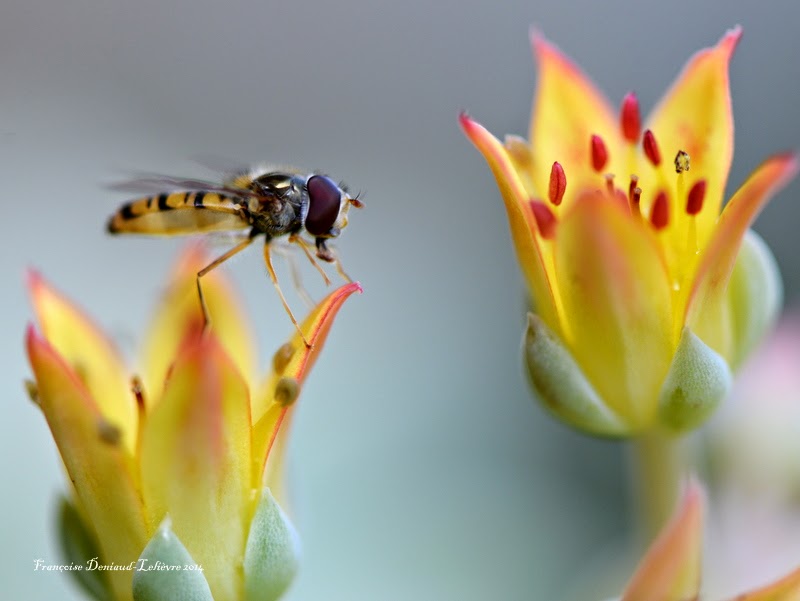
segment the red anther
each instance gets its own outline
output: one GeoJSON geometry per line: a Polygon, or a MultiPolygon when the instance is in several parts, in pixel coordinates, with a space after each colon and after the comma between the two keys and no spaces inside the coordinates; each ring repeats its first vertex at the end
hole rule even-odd
{"type": "Polygon", "coordinates": [[[602,138],[597,135],[592,135],[591,138],[590,148],[591,152],[591,158],[593,169],[598,173],[602,171],[608,160],[608,153],[607,148],[602,138]]]}
{"type": "Polygon", "coordinates": [[[645,131],[643,139],[643,146],[644,152],[650,162],[655,166],[659,166],[661,161],[660,151],[652,131],[648,129],[645,131]]]}
{"type": "Polygon", "coordinates": [[[551,203],[556,206],[560,205],[563,199],[565,193],[567,182],[564,170],[560,163],[556,161],[552,165],[549,183],[549,190],[548,197],[551,203]]]}
{"type": "Polygon", "coordinates": [[[614,174],[608,173],[604,177],[606,184],[606,189],[609,194],[614,194],[615,190],[614,183],[614,174]]]}
{"type": "Polygon", "coordinates": [[[556,217],[548,206],[540,200],[531,200],[529,204],[537,224],[541,236],[547,240],[553,237],[557,223],[556,217]]]}
{"type": "Polygon", "coordinates": [[[698,214],[702,209],[707,185],[705,180],[699,180],[693,185],[688,194],[686,209],[687,214],[692,215],[698,214]]]}
{"type": "MultiPolygon", "coordinates": [[[[632,174],[631,176],[628,193],[629,199],[633,199],[634,192],[638,187],[638,180],[639,180],[638,176],[632,174]]],[[[641,194],[641,189],[640,192],[641,194]]]]}
{"type": "Polygon", "coordinates": [[[621,108],[620,119],[621,128],[623,136],[626,140],[634,144],[637,142],[640,134],[640,115],[638,99],[634,92],[629,92],[623,99],[621,108]]]}
{"type": "Polygon", "coordinates": [[[655,229],[660,230],[667,226],[669,217],[668,199],[667,195],[664,191],[660,191],[657,195],[652,206],[650,220],[655,229]]]}

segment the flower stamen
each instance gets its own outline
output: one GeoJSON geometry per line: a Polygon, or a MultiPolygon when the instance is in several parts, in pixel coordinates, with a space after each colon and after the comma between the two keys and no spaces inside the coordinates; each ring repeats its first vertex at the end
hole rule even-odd
{"type": "Polygon", "coordinates": [[[608,151],[604,141],[599,135],[593,134],[591,137],[590,144],[591,158],[592,166],[595,172],[600,173],[608,162],[608,151]]]}
{"type": "Polygon", "coordinates": [[[644,132],[643,143],[643,149],[646,156],[653,166],[658,167],[661,162],[661,156],[659,148],[654,135],[652,131],[648,129],[644,132]]]}
{"type": "Polygon", "coordinates": [[[641,210],[640,203],[642,191],[640,187],[636,186],[631,192],[630,197],[630,204],[631,212],[636,218],[641,217],[641,210]]]}
{"type": "Polygon", "coordinates": [[[702,179],[694,184],[690,190],[687,197],[686,212],[689,215],[697,215],[702,209],[707,185],[706,180],[702,179]]]}
{"type": "Polygon", "coordinates": [[[632,144],[636,143],[640,134],[640,113],[638,99],[634,92],[629,92],[623,99],[621,108],[620,119],[621,130],[624,138],[632,144]]]}
{"type": "Polygon", "coordinates": [[[675,157],[674,162],[676,173],[680,174],[690,169],[690,158],[689,154],[682,150],[679,150],[675,157]]]}
{"type": "Polygon", "coordinates": [[[561,164],[556,161],[552,165],[549,183],[548,197],[551,203],[556,206],[560,205],[564,196],[567,182],[564,170],[561,164]]]}
{"type": "Polygon", "coordinates": [[[663,190],[658,192],[652,206],[650,218],[651,223],[656,230],[661,230],[667,226],[669,221],[669,215],[668,196],[663,190]]]}

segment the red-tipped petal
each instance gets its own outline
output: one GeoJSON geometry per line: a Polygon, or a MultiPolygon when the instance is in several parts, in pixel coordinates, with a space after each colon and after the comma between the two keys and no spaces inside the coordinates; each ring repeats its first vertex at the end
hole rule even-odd
{"type": "Polygon", "coordinates": [[[704,503],[704,494],[699,484],[693,478],[688,484],[687,488],[671,522],[664,528],[639,565],[623,596],[621,601],[640,601],[649,600],[670,601],[683,601],[697,598],[700,584],[702,551],[702,538],[704,503]]]}
{"type": "Polygon", "coordinates": [[[259,487],[251,481],[251,427],[248,386],[212,331],[200,336],[193,336],[185,343],[176,359],[162,397],[148,416],[141,442],[142,485],[150,527],[153,531],[166,516],[170,516],[172,529],[191,554],[194,561],[203,566],[206,578],[215,598],[234,599],[240,594],[237,588],[241,575],[236,559],[241,557],[249,526],[252,489],[259,487]]]}
{"type": "MultiPolygon", "coordinates": [[[[605,97],[579,68],[554,45],[536,31],[531,31],[531,42],[538,69],[538,80],[530,128],[530,136],[533,160],[532,181],[537,182],[546,182],[553,161],[559,161],[566,173],[570,173],[570,185],[573,190],[580,190],[595,183],[595,174],[587,146],[592,134],[602,137],[609,150],[619,148],[622,142],[616,111],[612,109],[605,97]]],[[[608,170],[617,171],[612,165],[608,170]]],[[[612,161],[620,157],[611,156],[612,161]]]]}
{"type": "Polygon", "coordinates": [[[654,404],[643,403],[641,399],[657,399],[673,353],[669,329],[671,314],[670,286],[655,237],[630,215],[627,205],[621,206],[602,192],[577,198],[570,210],[561,215],[554,242],[555,266],[565,315],[569,316],[572,338],[566,342],[588,379],[614,412],[626,416],[632,429],[649,424],[657,408],[654,404]],[[611,376],[625,373],[625,378],[611,376]]]}
{"type": "Polygon", "coordinates": [[[796,154],[783,154],[768,159],[752,174],[727,204],[702,253],[687,302],[686,324],[707,344],[724,356],[728,357],[727,325],[719,321],[724,312],[721,305],[724,301],[724,293],[735,263],[742,240],[750,225],[769,199],[789,182],[798,172],[800,165],[796,154]]]}
{"type": "MultiPolygon", "coordinates": [[[[103,563],[125,565],[137,560],[149,537],[147,529],[137,475],[132,459],[121,444],[116,443],[110,432],[117,432],[101,411],[81,380],[54,347],[31,327],[27,330],[26,341],[27,353],[37,384],[39,405],[47,421],[81,507],[85,510],[92,530],[101,548],[103,563]]],[[[128,571],[110,572],[110,582],[119,598],[129,598],[132,574],[128,571]]]]}
{"type": "MultiPolygon", "coordinates": [[[[519,263],[535,301],[538,314],[554,332],[560,333],[562,325],[550,281],[551,276],[548,272],[543,251],[535,233],[536,226],[527,205],[529,196],[515,169],[507,151],[499,141],[481,125],[462,112],[459,118],[461,126],[466,135],[484,157],[492,170],[501,193],[508,217],[511,234],[519,263]]],[[[552,164],[548,162],[548,167],[541,181],[547,181],[552,164]]]]}
{"type": "MultiPolygon", "coordinates": [[[[330,329],[339,310],[347,298],[356,292],[362,292],[361,284],[354,282],[343,286],[329,294],[313,311],[300,326],[311,347],[306,347],[299,335],[295,334],[292,340],[281,348],[281,352],[291,347],[292,353],[283,352],[281,361],[277,362],[282,369],[271,374],[259,393],[253,399],[253,462],[251,466],[253,481],[258,485],[261,481],[268,459],[267,472],[275,472],[279,471],[282,464],[282,454],[283,446],[280,440],[287,430],[287,423],[295,403],[287,404],[276,397],[283,379],[296,382],[298,394],[324,346],[330,329]]],[[[279,499],[282,495],[282,485],[278,476],[274,476],[272,482],[272,493],[279,499]]],[[[267,478],[274,475],[267,473],[267,478]]]]}
{"type": "Polygon", "coordinates": [[[679,150],[684,150],[691,158],[693,172],[702,175],[708,186],[705,203],[708,209],[698,215],[698,229],[702,232],[711,228],[719,211],[722,201],[733,152],[733,124],[729,86],[729,63],[738,42],[743,34],[741,28],[737,27],[727,32],[716,46],[699,51],[689,61],[648,121],[647,127],[656,134],[662,152],[671,157],[679,150]]]}
{"type": "Polygon", "coordinates": [[[138,418],[135,400],[130,390],[129,378],[123,362],[116,348],[88,316],[47,282],[39,273],[31,270],[28,274],[28,288],[37,318],[44,336],[70,366],[81,377],[103,416],[121,430],[123,444],[132,455],[135,444],[138,418]]]}
{"type": "MultiPolygon", "coordinates": [[[[147,403],[157,402],[164,385],[164,379],[180,345],[185,340],[189,331],[203,329],[202,314],[196,283],[196,273],[209,264],[216,257],[207,251],[203,244],[188,244],[176,262],[163,295],[154,312],[143,347],[143,377],[147,403]]],[[[224,272],[224,268],[216,268],[202,278],[202,288],[209,314],[211,328],[244,377],[250,378],[253,370],[255,352],[248,317],[224,272]]]]}

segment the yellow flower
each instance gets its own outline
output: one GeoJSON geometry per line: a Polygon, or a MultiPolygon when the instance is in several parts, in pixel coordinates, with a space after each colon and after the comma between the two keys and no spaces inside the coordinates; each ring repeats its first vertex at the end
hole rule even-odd
{"type": "MultiPolygon", "coordinates": [[[[704,496],[700,484],[691,480],[671,522],[667,524],[646,554],[626,588],[620,601],[683,601],[700,598],[702,566],[702,540],[704,496]]],[[[800,567],[778,581],[736,597],[736,601],[797,601],[800,597],[800,567]]]]}
{"type": "Polygon", "coordinates": [[[626,95],[618,119],[602,95],[572,62],[536,32],[531,42],[540,68],[529,142],[512,135],[502,143],[466,114],[459,119],[466,134],[490,164],[506,205],[513,242],[535,306],[526,338],[527,369],[540,398],[559,417],[580,428],[600,434],[625,435],[660,425],[677,432],[691,428],[707,417],[730,385],[730,367],[736,368],[772,320],[780,305],[781,287],[775,264],[765,244],[747,229],[767,200],[795,174],[798,164],[793,154],[771,157],[756,170],[720,212],[733,150],[733,126],[728,83],[728,64],[742,32],[738,28],[726,33],[716,46],[700,51],[690,61],[642,128],[635,94],[626,95]]]}
{"type": "Polygon", "coordinates": [[[181,259],[148,334],[141,370],[135,384],[113,345],[82,312],[34,273],[28,282],[40,330],[28,328],[26,347],[35,378],[35,398],[45,416],[71,482],[71,501],[61,509],[62,545],[69,559],[79,563],[96,559],[97,564],[118,569],[73,572],[94,597],[112,601],[185,598],[220,601],[264,601],[278,598],[293,578],[297,551],[296,535],[279,505],[285,502],[281,475],[284,440],[297,396],[324,343],[339,307],[360,285],[348,284],[333,292],[314,309],[301,327],[312,348],[306,348],[297,334],[275,354],[271,371],[265,381],[251,385],[254,360],[249,326],[231,290],[219,272],[207,275],[204,286],[212,327],[203,333],[194,275],[207,261],[200,247],[193,247],[181,259]],[[197,564],[203,571],[146,570],[160,562],[167,565],[197,564]]]}

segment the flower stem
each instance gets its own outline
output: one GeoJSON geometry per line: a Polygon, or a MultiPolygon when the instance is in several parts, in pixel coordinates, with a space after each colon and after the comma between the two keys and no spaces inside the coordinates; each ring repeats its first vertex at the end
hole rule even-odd
{"type": "Polygon", "coordinates": [[[631,442],[631,460],[632,486],[637,516],[638,540],[645,545],[649,545],[669,519],[678,497],[681,479],[684,475],[687,457],[682,438],[655,431],[640,435],[631,442]]]}

